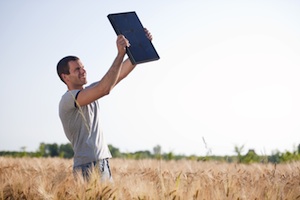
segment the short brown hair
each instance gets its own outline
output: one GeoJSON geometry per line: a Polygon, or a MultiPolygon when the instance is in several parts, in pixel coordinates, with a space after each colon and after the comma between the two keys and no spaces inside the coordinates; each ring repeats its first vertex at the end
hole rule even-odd
{"type": "Polygon", "coordinates": [[[65,83],[61,75],[64,74],[70,74],[69,69],[69,61],[75,61],[79,60],[79,58],[75,56],[67,56],[63,58],[58,62],[57,67],[57,73],[60,79],[65,83]]]}

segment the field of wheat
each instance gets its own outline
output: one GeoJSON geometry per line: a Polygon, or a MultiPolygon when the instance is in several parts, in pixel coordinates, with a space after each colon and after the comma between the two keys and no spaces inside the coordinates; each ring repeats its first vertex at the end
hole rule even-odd
{"type": "Polygon", "coordinates": [[[300,199],[300,162],[285,164],[253,164],[249,165],[228,163],[187,161],[133,160],[111,159],[110,164],[113,176],[113,183],[109,182],[101,183],[98,178],[98,174],[93,173],[89,182],[86,182],[80,178],[75,179],[72,172],[72,160],[56,158],[14,158],[0,157],[0,199],[50,199],[126,199],[151,199],[155,200],[166,199],[180,199],[184,200],[195,199],[217,200],[230,199],[271,199],[269,200],[286,199],[290,200],[300,199]]]}

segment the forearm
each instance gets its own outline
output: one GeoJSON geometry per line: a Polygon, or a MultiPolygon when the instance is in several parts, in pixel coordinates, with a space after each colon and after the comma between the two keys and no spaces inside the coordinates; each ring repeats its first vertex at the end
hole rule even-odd
{"type": "Polygon", "coordinates": [[[130,60],[130,59],[127,58],[122,64],[122,66],[121,70],[120,75],[116,84],[117,84],[129,74],[136,66],[137,65],[133,65],[130,60]]]}
{"type": "Polygon", "coordinates": [[[121,73],[123,58],[124,60],[124,55],[120,54],[119,53],[113,62],[111,67],[100,81],[98,84],[99,84],[99,88],[100,88],[103,90],[108,94],[113,88],[117,83],[119,79],[121,73]]]}

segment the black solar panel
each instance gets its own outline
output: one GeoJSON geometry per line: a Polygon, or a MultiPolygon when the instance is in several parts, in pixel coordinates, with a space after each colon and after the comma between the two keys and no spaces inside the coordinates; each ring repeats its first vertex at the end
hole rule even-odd
{"type": "Polygon", "coordinates": [[[115,31],[117,35],[121,34],[125,36],[129,41],[130,45],[127,49],[127,54],[129,58],[133,64],[138,64],[152,61],[157,60],[160,58],[153,45],[151,41],[146,37],[144,29],[135,11],[131,12],[118,13],[110,14],[107,16],[115,31]]]}

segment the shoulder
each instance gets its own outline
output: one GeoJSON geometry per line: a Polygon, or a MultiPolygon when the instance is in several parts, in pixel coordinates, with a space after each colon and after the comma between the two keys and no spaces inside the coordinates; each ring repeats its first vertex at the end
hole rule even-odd
{"type": "Polygon", "coordinates": [[[62,109],[66,109],[75,108],[73,109],[77,108],[75,106],[75,104],[76,106],[75,101],[79,92],[81,91],[79,90],[70,90],[72,91],[67,91],[62,97],[59,104],[59,108],[60,110],[62,109]]]}
{"type": "Polygon", "coordinates": [[[71,100],[73,101],[77,98],[76,97],[80,91],[81,90],[71,90],[69,91],[68,91],[64,94],[63,95],[61,99],[61,101],[67,101],[71,100]]]}

